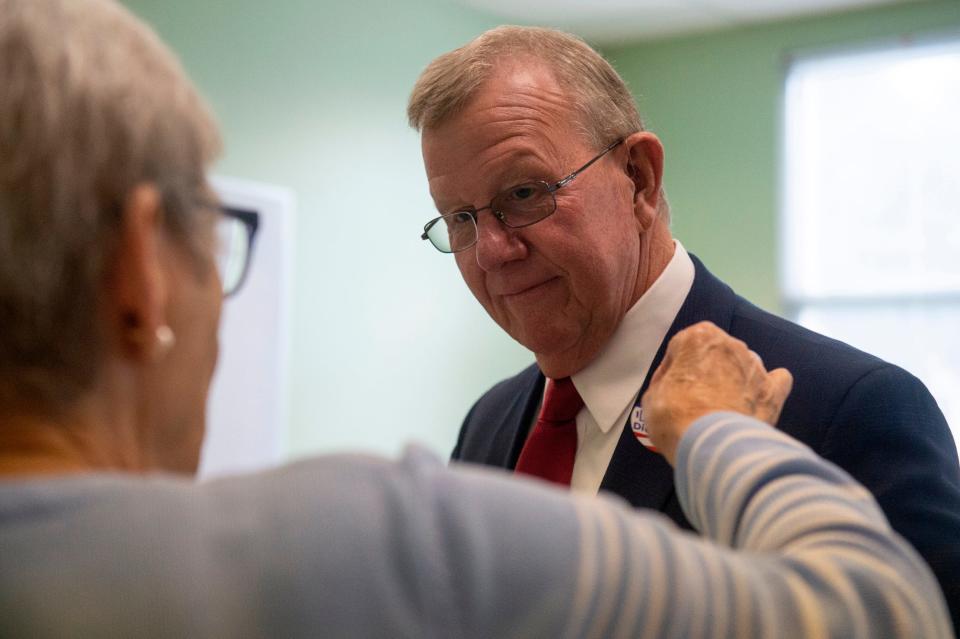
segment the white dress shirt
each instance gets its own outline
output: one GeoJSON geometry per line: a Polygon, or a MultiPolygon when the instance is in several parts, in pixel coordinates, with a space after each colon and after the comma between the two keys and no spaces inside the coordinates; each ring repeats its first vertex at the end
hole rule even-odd
{"type": "Polygon", "coordinates": [[[676,241],[674,255],[662,274],[631,308],[601,353],[586,367],[571,377],[586,406],[577,414],[578,445],[571,482],[571,490],[596,494],[608,467],[624,426],[659,348],[688,294],[693,283],[695,271],[692,261],[680,242],[676,241]]]}

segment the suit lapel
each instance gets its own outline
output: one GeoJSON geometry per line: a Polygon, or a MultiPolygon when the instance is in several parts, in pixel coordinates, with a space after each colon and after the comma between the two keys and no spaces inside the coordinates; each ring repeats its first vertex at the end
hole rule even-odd
{"type": "Polygon", "coordinates": [[[499,461],[496,465],[509,469],[514,469],[530,429],[534,422],[543,394],[545,378],[537,366],[533,365],[524,372],[521,390],[511,405],[501,427],[496,435],[497,441],[492,450],[503,451],[507,456],[499,461]]]}
{"type": "MultiPolygon", "coordinates": [[[[601,485],[601,489],[620,495],[636,507],[664,510],[674,495],[673,474],[672,469],[662,456],[650,451],[637,440],[633,433],[628,420],[624,425],[615,451],[601,485]]],[[[657,352],[642,386],[638,400],[646,390],[652,374],[660,364],[670,339],[681,330],[700,321],[709,320],[725,331],[729,331],[736,299],[732,290],[708,272],[701,262],[691,254],[695,269],[694,280],[689,293],[657,352]]]]}

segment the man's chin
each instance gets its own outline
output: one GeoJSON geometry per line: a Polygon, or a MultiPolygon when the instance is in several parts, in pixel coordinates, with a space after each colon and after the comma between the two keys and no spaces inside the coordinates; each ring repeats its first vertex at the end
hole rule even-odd
{"type": "Polygon", "coordinates": [[[579,363],[578,335],[572,334],[568,331],[546,330],[541,328],[524,331],[507,332],[518,342],[533,353],[540,367],[548,377],[558,378],[568,376],[579,370],[579,363]]]}
{"type": "Polygon", "coordinates": [[[570,341],[569,337],[557,331],[533,323],[526,325],[515,323],[509,326],[500,325],[513,339],[539,357],[542,354],[551,354],[563,349],[570,341]]]}

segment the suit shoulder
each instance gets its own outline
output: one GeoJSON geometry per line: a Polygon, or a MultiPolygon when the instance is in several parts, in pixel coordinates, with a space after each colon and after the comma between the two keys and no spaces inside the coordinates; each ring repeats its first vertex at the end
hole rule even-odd
{"type": "Polygon", "coordinates": [[[537,364],[532,364],[515,375],[500,381],[482,394],[474,404],[470,412],[472,413],[479,409],[500,407],[515,400],[519,392],[528,389],[536,382],[540,372],[537,364]]]}
{"type": "Polygon", "coordinates": [[[501,381],[485,392],[471,407],[462,424],[456,445],[451,455],[452,459],[484,463],[502,467],[509,467],[511,453],[516,442],[517,433],[530,418],[528,414],[533,394],[542,383],[539,368],[533,364],[512,377],[501,381]]]}
{"type": "Polygon", "coordinates": [[[479,422],[487,429],[492,424],[501,422],[505,415],[519,408],[518,402],[525,403],[529,398],[529,394],[537,386],[538,380],[542,377],[537,364],[532,364],[512,377],[502,380],[489,389],[478,398],[465,417],[461,430],[461,436],[470,429],[472,424],[479,422]]]}
{"type": "Polygon", "coordinates": [[[865,375],[887,367],[896,369],[905,375],[909,374],[877,357],[836,339],[823,335],[759,308],[739,297],[731,325],[731,334],[744,341],[763,358],[768,368],[782,366],[787,368],[796,376],[812,375],[829,382],[833,386],[849,386],[865,375]]]}
{"type": "Polygon", "coordinates": [[[744,341],[760,355],[768,369],[784,367],[795,377],[793,390],[785,405],[778,426],[823,454],[829,455],[839,441],[848,441],[851,436],[886,430],[920,429],[946,443],[951,438],[939,407],[922,382],[908,371],[838,340],[827,337],[760,309],[741,299],[734,313],[730,334],[744,341]]]}

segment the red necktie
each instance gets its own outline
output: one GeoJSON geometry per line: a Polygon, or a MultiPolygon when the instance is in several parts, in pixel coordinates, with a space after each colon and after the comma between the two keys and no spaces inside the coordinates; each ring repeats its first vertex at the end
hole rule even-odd
{"type": "Polygon", "coordinates": [[[539,417],[522,450],[516,466],[516,472],[543,478],[549,481],[568,486],[571,480],[577,446],[576,416],[584,404],[571,379],[567,377],[558,380],[548,379],[544,398],[539,417]]]}

